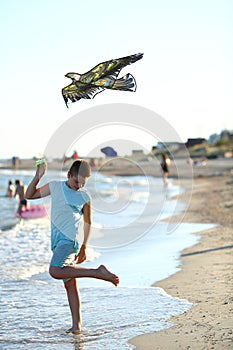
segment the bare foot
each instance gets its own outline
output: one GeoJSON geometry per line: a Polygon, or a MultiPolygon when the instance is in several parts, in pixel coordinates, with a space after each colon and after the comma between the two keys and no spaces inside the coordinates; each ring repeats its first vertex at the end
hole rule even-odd
{"type": "Polygon", "coordinates": [[[66,334],[72,333],[73,334],[80,334],[82,331],[81,327],[80,329],[77,329],[73,327],[69,329],[66,331],[66,334]]]}
{"type": "Polygon", "coordinates": [[[119,277],[116,275],[110,272],[104,265],[100,265],[97,270],[97,278],[110,282],[112,282],[116,287],[119,283],[119,277]]]}

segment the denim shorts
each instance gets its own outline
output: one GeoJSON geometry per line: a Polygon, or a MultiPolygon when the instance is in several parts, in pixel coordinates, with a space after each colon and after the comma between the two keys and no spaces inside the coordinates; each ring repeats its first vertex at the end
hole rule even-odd
{"type": "MultiPolygon", "coordinates": [[[[78,243],[67,239],[62,239],[57,242],[57,243],[55,247],[53,247],[53,255],[50,264],[50,266],[57,266],[62,268],[66,266],[70,266],[75,264],[74,259],[75,261],[75,255],[77,255],[79,250],[78,245],[78,243]]],[[[63,282],[67,282],[70,278],[66,279],[64,279],[63,282]]]]}

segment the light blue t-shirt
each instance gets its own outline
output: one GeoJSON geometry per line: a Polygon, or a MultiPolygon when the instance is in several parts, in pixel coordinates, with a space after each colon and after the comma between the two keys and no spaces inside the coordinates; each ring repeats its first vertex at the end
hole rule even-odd
{"type": "Polygon", "coordinates": [[[81,218],[83,213],[82,211],[84,204],[88,203],[91,199],[89,194],[85,189],[81,189],[77,191],[72,189],[67,186],[66,181],[53,181],[49,183],[51,198],[51,233],[57,235],[57,233],[60,233],[69,239],[73,241],[77,240],[77,236],[81,218]]]}

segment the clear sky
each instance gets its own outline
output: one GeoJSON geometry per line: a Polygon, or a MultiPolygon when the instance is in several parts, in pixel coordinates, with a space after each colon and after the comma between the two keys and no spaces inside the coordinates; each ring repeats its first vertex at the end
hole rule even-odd
{"type": "MultiPolygon", "coordinates": [[[[53,133],[67,120],[77,113],[91,107],[109,103],[126,103],[138,105],[152,110],[157,113],[173,126],[184,142],[189,137],[206,137],[225,128],[233,129],[233,0],[145,0],[141,1],[129,0],[91,0],[87,1],[75,0],[0,0],[1,74],[0,94],[1,98],[1,127],[0,158],[15,156],[28,157],[42,154],[53,133]],[[124,92],[106,91],[96,96],[94,100],[84,100],[71,104],[68,110],[65,105],[60,90],[71,82],[63,76],[70,71],[84,73],[100,62],[139,52],[144,52],[144,59],[122,70],[121,75],[130,72],[135,76],[138,87],[136,93],[124,92]]],[[[86,147],[80,146],[84,155],[86,147]]]]}

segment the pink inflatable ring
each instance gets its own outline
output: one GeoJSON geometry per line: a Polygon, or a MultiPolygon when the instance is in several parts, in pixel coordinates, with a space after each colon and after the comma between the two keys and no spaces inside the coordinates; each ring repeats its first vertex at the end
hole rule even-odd
{"type": "MultiPolygon", "coordinates": [[[[40,218],[45,217],[47,214],[47,212],[44,206],[42,205],[33,205],[35,206],[31,206],[27,209],[23,208],[21,214],[21,218],[25,219],[29,219],[40,218]]],[[[16,211],[16,215],[17,217],[17,213],[16,211]]]]}

